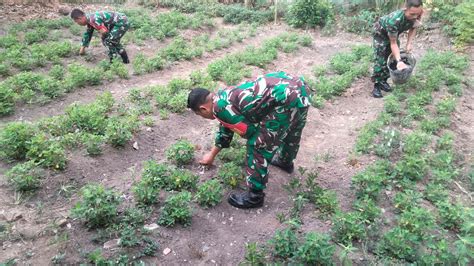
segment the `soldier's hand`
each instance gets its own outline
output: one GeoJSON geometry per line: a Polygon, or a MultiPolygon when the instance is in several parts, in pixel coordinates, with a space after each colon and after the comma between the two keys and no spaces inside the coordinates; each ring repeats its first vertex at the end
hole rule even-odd
{"type": "Polygon", "coordinates": [[[204,165],[209,166],[213,164],[214,159],[214,155],[210,152],[203,156],[203,158],[198,162],[202,165],[204,165]]]}
{"type": "Polygon", "coordinates": [[[85,47],[81,47],[79,51],[79,55],[84,55],[85,53],[85,47]]]}
{"type": "Polygon", "coordinates": [[[397,69],[400,70],[406,69],[408,67],[403,61],[399,61],[397,64],[397,69]]]}

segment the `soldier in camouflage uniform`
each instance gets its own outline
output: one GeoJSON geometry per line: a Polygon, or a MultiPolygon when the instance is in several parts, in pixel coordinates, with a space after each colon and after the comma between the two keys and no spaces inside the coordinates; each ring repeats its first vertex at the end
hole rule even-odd
{"type": "Polygon", "coordinates": [[[86,14],[82,11],[78,9],[73,9],[71,13],[71,17],[78,25],[87,26],[87,30],[84,34],[82,40],[82,46],[80,50],[81,55],[85,53],[85,48],[89,46],[94,30],[97,30],[101,35],[103,45],[107,48],[109,57],[111,61],[116,55],[120,55],[124,63],[129,63],[129,59],[127,54],[120,41],[122,37],[129,28],[129,23],[127,18],[124,14],[116,12],[100,11],[88,14],[86,14]]]}
{"type": "Polygon", "coordinates": [[[240,208],[254,208],[263,206],[264,195],[263,191],[268,180],[268,172],[267,167],[269,163],[277,166],[289,173],[293,172],[294,167],[293,162],[298,152],[302,131],[305,125],[308,110],[310,103],[310,90],[302,78],[297,78],[283,72],[276,72],[261,76],[253,81],[246,82],[238,86],[220,90],[214,94],[205,89],[198,88],[191,91],[188,98],[188,106],[197,114],[208,119],[216,119],[221,123],[215,141],[215,146],[199,163],[206,165],[211,165],[215,157],[221,149],[228,148],[235,132],[247,140],[246,169],[246,177],[249,190],[243,193],[231,195],[228,200],[231,205],[240,208]]]}
{"type": "Polygon", "coordinates": [[[422,0],[407,0],[404,9],[398,10],[380,18],[375,22],[373,36],[374,58],[374,63],[372,80],[375,84],[372,93],[374,97],[379,98],[383,97],[381,90],[389,92],[391,89],[387,81],[390,76],[386,63],[389,56],[392,53],[397,61],[397,69],[403,69],[407,67],[403,61],[401,61],[398,35],[408,30],[408,38],[406,46],[407,53],[412,50],[412,41],[416,32],[416,27],[421,24],[419,21],[423,12],[422,5],[422,0]]]}

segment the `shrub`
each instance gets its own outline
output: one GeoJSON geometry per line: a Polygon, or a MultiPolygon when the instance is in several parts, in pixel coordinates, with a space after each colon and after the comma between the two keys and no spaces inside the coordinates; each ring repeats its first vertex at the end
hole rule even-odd
{"type": "Polygon", "coordinates": [[[57,80],[62,80],[64,78],[65,72],[64,67],[60,65],[54,65],[50,70],[48,75],[57,80]]]}
{"type": "Polygon", "coordinates": [[[405,190],[405,191],[397,193],[394,199],[394,207],[398,210],[402,212],[409,211],[412,207],[416,207],[420,200],[422,195],[418,192],[413,190],[405,190]]]}
{"type": "Polygon", "coordinates": [[[191,193],[187,191],[184,191],[179,193],[172,195],[168,197],[163,208],[162,208],[160,217],[158,221],[159,224],[167,227],[172,226],[178,223],[185,225],[185,226],[190,225],[192,216],[192,212],[191,208],[190,203],[192,197],[191,193]]]}
{"type": "Polygon", "coordinates": [[[223,190],[222,186],[217,179],[211,179],[198,186],[198,188],[197,192],[195,196],[196,201],[202,206],[207,207],[211,207],[217,205],[221,201],[223,194],[222,195],[223,190]]]}
{"type": "Polygon", "coordinates": [[[354,210],[358,211],[365,222],[367,224],[369,224],[373,222],[378,218],[381,216],[382,212],[374,200],[368,197],[364,197],[366,198],[358,199],[354,204],[354,210]]]}
{"type": "Polygon", "coordinates": [[[195,148],[193,144],[187,140],[183,139],[170,146],[166,151],[166,156],[168,160],[175,163],[179,166],[185,165],[190,163],[194,158],[194,152],[195,148]]]}
{"type": "Polygon", "coordinates": [[[368,10],[361,10],[359,13],[353,16],[342,16],[343,20],[342,23],[344,28],[349,32],[357,33],[362,34],[367,34],[371,33],[372,29],[372,27],[375,21],[377,16],[376,12],[375,12],[368,10]]]}
{"type": "Polygon", "coordinates": [[[49,139],[44,133],[40,133],[33,137],[29,143],[29,148],[26,157],[39,165],[46,167],[51,168],[58,170],[63,170],[66,166],[67,161],[64,148],[62,147],[60,143],[52,139],[49,139]]]}
{"type": "Polygon", "coordinates": [[[445,201],[448,199],[449,195],[445,185],[442,184],[430,183],[426,186],[424,193],[424,197],[429,201],[436,204],[436,203],[440,202],[445,201]]]}
{"type": "Polygon", "coordinates": [[[33,161],[28,161],[28,162],[15,165],[13,168],[6,173],[6,177],[13,186],[16,191],[23,191],[21,192],[31,191],[35,190],[40,187],[40,181],[42,177],[42,173],[40,169],[36,165],[33,161]]]}
{"type": "Polygon", "coordinates": [[[295,0],[291,5],[285,18],[287,20],[288,24],[294,27],[303,28],[320,26],[324,26],[327,22],[333,18],[334,14],[331,3],[326,0],[295,0]]]}
{"type": "Polygon", "coordinates": [[[98,85],[102,83],[102,78],[102,72],[104,72],[97,69],[93,69],[77,64],[69,64],[67,73],[66,80],[69,84],[68,85],[73,89],[76,87],[81,87],[98,85]]]}
{"type": "Polygon", "coordinates": [[[413,155],[419,154],[423,149],[424,147],[425,149],[430,142],[431,140],[431,136],[421,131],[414,131],[406,136],[402,142],[403,151],[408,154],[413,155]]]}
{"type": "Polygon", "coordinates": [[[232,188],[236,188],[243,179],[243,176],[241,166],[240,166],[234,162],[227,162],[229,163],[225,163],[220,167],[217,175],[220,180],[224,183],[224,185],[228,186],[232,188]]]}
{"type": "Polygon", "coordinates": [[[29,148],[29,143],[34,136],[37,130],[35,126],[31,124],[24,122],[11,122],[4,127],[0,133],[0,156],[10,160],[21,160],[25,159],[29,148]]]}
{"type": "Polygon", "coordinates": [[[414,181],[418,181],[423,179],[427,172],[428,168],[427,162],[425,157],[421,155],[411,155],[405,154],[402,159],[403,160],[398,161],[395,167],[395,171],[398,177],[402,179],[406,179],[414,181]]]}
{"type": "Polygon", "coordinates": [[[386,184],[391,173],[391,167],[388,161],[377,161],[374,165],[367,167],[367,169],[352,177],[352,184],[356,189],[356,194],[358,198],[362,198],[366,197],[366,196],[375,200],[378,198],[380,192],[386,184]]]}
{"type": "Polygon", "coordinates": [[[99,135],[89,134],[88,135],[84,135],[86,136],[83,141],[85,145],[87,154],[91,156],[96,156],[102,154],[102,149],[101,147],[104,142],[104,137],[99,135]]]}
{"type": "Polygon", "coordinates": [[[82,197],[82,201],[78,202],[72,210],[72,215],[77,218],[84,219],[89,227],[93,228],[106,226],[113,223],[117,216],[117,208],[119,204],[119,198],[115,191],[104,188],[104,186],[96,184],[88,184],[81,191],[82,197]]]}
{"type": "Polygon", "coordinates": [[[293,259],[295,261],[304,265],[333,265],[333,256],[335,249],[335,245],[330,244],[330,240],[329,236],[313,232],[308,232],[305,237],[305,241],[298,249],[293,259]]]}

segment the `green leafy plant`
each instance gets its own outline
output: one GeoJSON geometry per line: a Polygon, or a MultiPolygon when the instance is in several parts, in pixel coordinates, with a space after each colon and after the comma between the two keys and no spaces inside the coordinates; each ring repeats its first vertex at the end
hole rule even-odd
{"type": "Polygon", "coordinates": [[[366,196],[375,200],[378,198],[380,192],[387,183],[388,179],[391,174],[392,170],[389,162],[385,161],[377,161],[375,164],[368,167],[363,171],[352,177],[352,186],[356,188],[356,193],[358,198],[362,198],[366,197],[366,196]]]}
{"type": "Polygon", "coordinates": [[[381,216],[382,212],[380,208],[372,198],[368,197],[364,197],[364,198],[359,199],[355,202],[353,208],[360,213],[361,216],[367,225],[373,222],[378,218],[381,216]]]}
{"type": "Polygon", "coordinates": [[[335,15],[330,2],[325,0],[297,0],[291,5],[285,18],[289,24],[295,27],[310,27],[323,26],[335,15]]]}
{"type": "Polygon", "coordinates": [[[117,147],[123,147],[132,139],[133,135],[132,134],[136,127],[136,123],[139,120],[134,118],[128,117],[134,120],[134,121],[127,120],[122,118],[113,118],[109,119],[107,126],[105,130],[105,136],[108,142],[112,144],[112,146],[117,147]]]}
{"type": "Polygon", "coordinates": [[[240,166],[234,162],[229,162],[225,163],[220,167],[217,175],[220,180],[227,186],[231,187],[232,188],[236,188],[243,179],[243,176],[241,166],[240,166]]]}
{"type": "Polygon", "coordinates": [[[54,140],[49,138],[43,133],[40,133],[33,137],[29,143],[29,148],[26,157],[41,166],[42,166],[58,170],[63,170],[66,166],[67,160],[64,149],[61,144],[54,140]]]}
{"type": "Polygon", "coordinates": [[[196,185],[198,181],[199,177],[192,172],[188,170],[184,169],[176,169],[171,172],[167,181],[166,189],[169,190],[179,191],[184,190],[192,190],[196,189],[196,185]]]}
{"type": "Polygon", "coordinates": [[[102,149],[101,147],[104,142],[104,140],[103,136],[91,134],[89,135],[85,135],[87,136],[83,141],[86,148],[86,151],[88,155],[92,156],[96,156],[102,154],[102,149]]]}
{"type": "Polygon", "coordinates": [[[82,219],[84,219],[89,227],[93,228],[106,226],[112,223],[117,218],[117,208],[120,202],[117,194],[112,190],[106,189],[104,186],[96,184],[88,184],[81,190],[82,200],[76,204],[72,211],[73,216],[82,219]]]}
{"type": "Polygon", "coordinates": [[[42,171],[38,168],[34,162],[30,161],[25,163],[21,163],[16,165],[5,174],[8,180],[13,186],[16,191],[26,192],[27,191],[31,191],[35,190],[40,187],[41,179],[43,175],[42,171]]]}
{"type": "Polygon", "coordinates": [[[265,257],[264,253],[260,248],[256,242],[251,242],[246,245],[246,251],[244,259],[245,260],[241,263],[245,265],[250,265],[261,266],[265,265],[265,257]]]}
{"type": "Polygon", "coordinates": [[[416,207],[419,202],[420,201],[422,196],[418,191],[410,190],[405,190],[405,191],[397,193],[395,196],[394,201],[394,206],[398,211],[403,212],[407,211],[414,207],[416,207]]]}
{"type": "Polygon", "coordinates": [[[366,235],[364,224],[364,221],[362,217],[360,212],[350,212],[346,213],[337,213],[333,219],[333,223],[332,232],[333,230],[335,240],[345,245],[350,244],[352,241],[365,239],[366,235]]]}
{"type": "Polygon", "coordinates": [[[335,249],[334,245],[330,244],[330,240],[329,236],[313,232],[310,232],[306,234],[304,243],[299,247],[294,257],[291,259],[299,264],[306,265],[333,265],[333,256],[335,249]]]}
{"type": "Polygon", "coordinates": [[[448,201],[439,201],[436,205],[438,209],[441,222],[441,224],[444,228],[453,230],[458,231],[461,227],[464,220],[465,208],[460,204],[452,204],[448,201]]]}
{"type": "Polygon", "coordinates": [[[296,252],[298,248],[299,244],[298,238],[294,228],[289,227],[283,230],[277,230],[273,238],[269,240],[269,244],[273,247],[273,256],[284,259],[292,258],[296,252]]]}
{"type": "Polygon", "coordinates": [[[426,199],[433,203],[437,203],[440,202],[445,201],[448,199],[449,195],[445,185],[441,184],[433,183],[434,182],[427,184],[426,189],[425,187],[424,195],[425,199],[426,199]]]}
{"type": "Polygon", "coordinates": [[[413,234],[406,229],[400,227],[396,227],[385,233],[382,239],[379,243],[377,247],[377,252],[379,255],[383,255],[412,262],[414,261],[420,244],[416,235],[413,234]]]}
{"type": "Polygon", "coordinates": [[[418,207],[415,206],[404,211],[401,215],[399,222],[400,227],[406,229],[411,233],[417,236],[420,240],[427,236],[434,227],[434,218],[429,211],[424,208],[418,207]]]}
{"type": "Polygon", "coordinates": [[[211,207],[216,205],[221,202],[223,194],[222,192],[223,190],[222,186],[218,180],[216,179],[212,179],[205,182],[198,186],[197,192],[195,196],[195,200],[197,201],[199,205],[206,207],[211,207]]]}
{"type": "Polygon", "coordinates": [[[425,157],[421,155],[411,155],[405,154],[401,160],[396,164],[395,169],[398,178],[402,179],[406,179],[414,181],[418,181],[423,179],[427,172],[428,168],[427,161],[425,157]]]}
{"type": "Polygon", "coordinates": [[[6,125],[0,132],[0,153],[1,157],[11,160],[21,160],[25,159],[29,148],[29,144],[34,137],[37,130],[35,126],[29,123],[25,122],[11,122],[6,125]]]}
{"type": "Polygon", "coordinates": [[[185,165],[190,163],[194,158],[194,152],[195,148],[193,144],[187,140],[183,139],[170,146],[166,151],[166,156],[168,160],[175,163],[179,166],[185,165]]]}
{"type": "Polygon", "coordinates": [[[14,112],[15,100],[15,94],[12,88],[2,83],[0,83],[0,116],[3,116],[11,114],[14,112]]]}
{"type": "Polygon", "coordinates": [[[169,196],[166,200],[164,207],[162,208],[160,217],[158,221],[159,224],[167,227],[172,226],[178,223],[185,225],[185,226],[190,225],[192,216],[192,211],[190,203],[192,197],[191,193],[187,191],[185,191],[169,196]]]}

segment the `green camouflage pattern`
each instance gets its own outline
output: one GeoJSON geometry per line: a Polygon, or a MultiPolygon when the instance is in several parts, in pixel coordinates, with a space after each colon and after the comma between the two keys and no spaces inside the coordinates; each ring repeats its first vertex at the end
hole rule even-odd
{"type": "Polygon", "coordinates": [[[247,129],[240,133],[242,137],[247,139],[246,170],[247,183],[251,188],[259,190],[264,189],[268,180],[268,164],[277,152],[281,162],[288,164],[293,162],[298,152],[302,131],[305,125],[310,101],[310,90],[302,78],[296,78],[284,72],[274,72],[259,77],[253,81],[245,82],[237,86],[218,91],[213,100],[213,109],[214,115],[221,123],[215,139],[215,146],[222,148],[228,148],[235,132],[229,128],[233,125],[242,125],[247,129]]]}
{"type": "Polygon", "coordinates": [[[124,14],[116,12],[98,11],[94,13],[86,14],[86,17],[88,22],[86,31],[83,36],[82,41],[82,46],[88,47],[95,29],[98,30],[103,29],[107,31],[102,37],[102,43],[107,49],[109,57],[112,58],[122,51],[123,47],[120,41],[122,37],[129,28],[130,26],[127,18],[124,14]]]}
{"type": "Polygon", "coordinates": [[[377,83],[384,82],[390,77],[389,71],[386,65],[387,60],[391,52],[389,37],[397,37],[397,44],[400,45],[398,38],[399,34],[413,28],[415,22],[407,20],[404,14],[404,10],[398,10],[382,17],[374,24],[373,31],[373,45],[374,53],[373,64],[374,62],[372,80],[377,83]]]}

